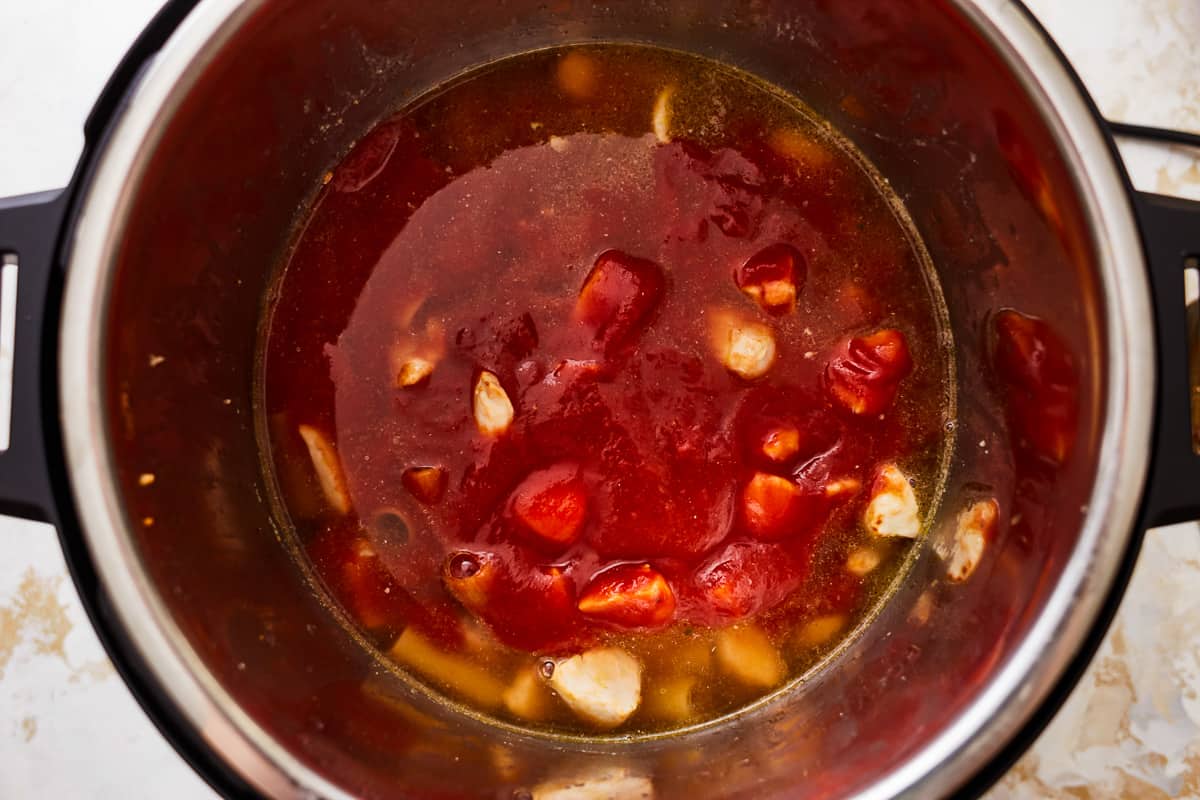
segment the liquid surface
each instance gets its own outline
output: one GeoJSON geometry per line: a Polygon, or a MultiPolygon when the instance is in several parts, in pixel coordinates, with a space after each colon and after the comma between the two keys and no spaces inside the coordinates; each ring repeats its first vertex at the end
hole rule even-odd
{"type": "Polygon", "coordinates": [[[326,589],[371,642],[415,677],[478,711],[526,725],[583,733],[656,731],[693,724],[734,711],[807,670],[854,630],[891,586],[936,499],[950,417],[948,342],[918,243],[884,185],[853,149],[793,99],[713,61],[642,47],[609,45],[526,54],[466,76],[375,127],[326,179],[278,284],[266,330],[262,401],[276,482],[291,526],[326,589]]]}

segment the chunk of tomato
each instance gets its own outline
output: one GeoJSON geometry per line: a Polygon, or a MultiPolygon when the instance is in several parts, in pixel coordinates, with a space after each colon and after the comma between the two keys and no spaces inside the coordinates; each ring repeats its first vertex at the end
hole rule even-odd
{"type": "Polygon", "coordinates": [[[533,564],[527,555],[513,548],[498,548],[494,550],[467,549],[451,552],[443,566],[443,580],[448,590],[467,610],[490,627],[499,639],[510,646],[531,651],[568,648],[580,642],[585,633],[581,628],[575,606],[574,584],[562,568],[533,564]]]}
{"type": "Polygon", "coordinates": [[[1074,442],[1078,421],[1079,381],[1074,362],[1065,343],[1046,321],[1011,310],[1004,310],[995,315],[994,323],[993,365],[1004,391],[1009,420],[1018,435],[1016,444],[1025,446],[1053,464],[1061,464],[1068,458],[1074,442]]]}
{"type": "Polygon", "coordinates": [[[699,621],[709,624],[725,624],[750,616],[781,601],[803,581],[808,569],[809,555],[799,555],[779,545],[749,541],[730,543],[697,569],[695,575],[695,584],[700,596],[699,621]]]}
{"type": "Polygon", "coordinates": [[[607,250],[598,257],[581,290],[575,308],[575,318],[592,331],[595,343],[603,350],[609,352],[631,342],[647,323],[662,297],[665,281],[661,267],[656,263],[615,250],[607,250]]]}
{"type": "Polygon", "coordinates": [[[823,521],[828,505],[824,492],[812,491],[792,480],[767,473],[760,472],[754,474],[744,488],[742,495],[742,510],[743,520],[749,533],[761,541],[773,541],[810,532],[823,521]]]}
{"type": "Polygon", "coordinates": [[[344,526],[325,531],[307,546],[309,557],[337,600],[361,627],[368,630],[396,632],[413,623],[426,634],[447,645],[458,646],[461,636],[458,623],[447,607],[436,602],[420,603],[390,573],[370,541],[358,531],[344,526]]]}
{"type": "Polygon", "coordinates": [[[851,338],[834,355],[827,364],[824,377],[827,392],[836,403],[856,415],[874,415],[882,413],[894,402],[900,383],[912,370],[912,362],[903,332],[893,329],[884,329],[865,336],[851,338]]]}
{"type": "Polygon", "coordinates": [[[531,472],[513,493],[510,502],[511,513],[524,532],[537,543],[558,548],[564,547],[577,539],[586,517],[588,503],[587,490],[580,476],[578,467],[569,463],[531,472]]]}
{"type": "Polygon", "coordinates": [[[665,576],[647,565],[625,565],[606,570],[595,577],[584,590],[577,607],[585,615],[625,628],[656,628],[666,625],[673,619],[676,606],[675,596],[665,576]]]}

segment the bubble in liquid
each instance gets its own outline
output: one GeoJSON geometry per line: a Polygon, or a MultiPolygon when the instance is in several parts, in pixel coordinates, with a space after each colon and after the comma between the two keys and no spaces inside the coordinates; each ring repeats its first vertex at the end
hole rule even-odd
{"type": "Polygon", "coordinates": [[[466,579],[474,576],[481,570],[481,564],[478,558],[474,554],[466,553],[459,553],[451,556],[448,565],[448,572],[450,576],[455,579],[466,579]]]}

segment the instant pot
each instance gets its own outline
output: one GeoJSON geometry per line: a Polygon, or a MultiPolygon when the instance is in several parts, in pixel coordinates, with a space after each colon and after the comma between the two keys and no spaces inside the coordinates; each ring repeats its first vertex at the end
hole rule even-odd
{"type": "Polygon", "coordinates": [[[184,0],[166,6],[122,61],[85,125],[86,146],[69,188],[0,202],[0,367],[11,370],[12,416],[8,446],[0,457],[0,509],[56,525],[79,593],[110,656],[147,712],[184,757],[222,794],[285,797],[919,797],[980,793],[1006,769],[1043,727],[1083,671],[1115,611],[1146,528],[1200,516],[1200,464],[1194,447],[1184,277],[1200,253],[1200,205],[1133,191],[1114,147],[1114,133],[1200,145],[1197,137],[1106,123],[1045,31],[1019,3],[1002,0],[511,0],[414,3],[407,0],[184,0]],[[916,568],[900,593],[836,661],[768,702],[693,731],[583,741],[495,726],[456,714],[385,666],[341,626],[300,575],[271,510],[253,394],[261,312],[295,229],[323,176],[374,123],[455,75],[509,54],[563,44],[598,41],[646,42],[728,61],[797,94],[857,144],[901,195],[937,266],[956,344],[959,406],[952,468],[916,568]],[[1052,464],[1030,457],[990,399],[999,391],[987,367],[995,312],[1009,308],[1047,320],[1066,344],[1078,378],[1078,427],[1069,457],[1052,464]],[[937,555],[963,505],[985,493],[1000,501],[1000,529],[971,581],[954,583],[937,555]]]}

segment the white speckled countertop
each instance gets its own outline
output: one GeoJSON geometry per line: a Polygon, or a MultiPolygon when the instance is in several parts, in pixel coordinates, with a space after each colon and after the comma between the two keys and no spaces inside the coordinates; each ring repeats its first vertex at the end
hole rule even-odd
{"type": "MultiPolygon", "coordinates": [[[[39,796],[51,798],[213,798],[213,794],[159,736],[115,674],[87,622],[67,573],[52,529],[0,517],[0,798],[39,796]]],[[[1034,747],[989,795],[989,800],[1048,798],[1200,798],[1200,528],[1193,524],[1150,532],[1114,627],[1078,688],[1034,747]]],[[[65,185],[82,142],[81,123],[92,101],[126,47],[158,5],[158,0],[123,0],[111,3],[61,0],[0,3],[0,197],[65,185]]],[[[1103,112],[1112,119],[1200,131],[1200,0],[1027,0],[1078,69],[1103,112]]],[[[1139,188],[1200,198],[1200,160],[1184,149],[1131,144],[1121,147],[1139,188]]]]}

